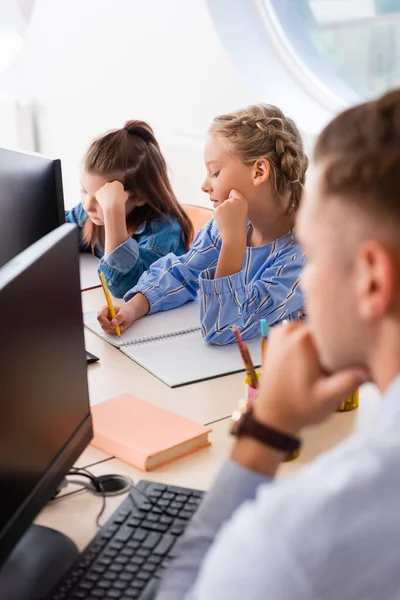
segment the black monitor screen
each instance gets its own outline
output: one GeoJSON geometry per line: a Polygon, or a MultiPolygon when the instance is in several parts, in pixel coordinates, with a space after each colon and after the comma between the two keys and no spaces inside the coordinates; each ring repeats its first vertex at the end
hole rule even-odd
{"type": "Polygon", "coordinates": [[[54,493],[58,485],[91,438],[91,420],[89,407],[78,262],[75,226],[63,225],[0,269],[0,328],[1,332],[0,389],[0,563],[38,512],[54,493]]]}
{"type": "Polygon", "coordinates": [[[36,154],[31,154],[0,148],[0,267],[41,238],[65,222],[61,168],[61,162],[57,159],[53,160],[36,154]]]}

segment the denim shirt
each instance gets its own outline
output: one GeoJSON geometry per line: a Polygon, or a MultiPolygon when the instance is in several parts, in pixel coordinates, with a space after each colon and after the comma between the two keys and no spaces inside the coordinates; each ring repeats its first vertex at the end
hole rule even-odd
{"type": "Polygon", "coordinates": [[[206,342],[218,345],[228,344],[234,341],[234,326],[238,327],[244,339],[259,335],[261,319],[266,319],[269,325],[273,325],[285,319],[297,318],[297,312],[303,310],[303,297],[299,284],[299,280],[304,261],[304,255],[292,232],[288,233],[271,243],[261,247],[246,247],[242,270],[226,277],[214,278],[222,244],[221,236],[214,219],[200,230],[190,250],[180,258],[172,253],[154,263],[151,267],[140,279],[136,286],[123,297],[127,301],[137,293],[143,293],[149,302],[151,313],[175,308],[195,298],[199,291],[200,299],[202,333],[206,342]]]}
{"type": "MultiPolygon", "coordinates": [[[[141,276],[154,262],[172,252],[178,255],[185,253],[183,233],[179,221],[174,217],[170,215],[156,218],[139,226],[133,235],[115,249],[106,258],[100,246],[96,245],[95,254],[100,260],[98,272],[104,274],[111,293],[115,298],[122,298],[126,292],[136,284],[141,276]]],[[[65,213],[66,221],[77,225],[80,231],[79,246],[81,252],[91,251],[90,247],[84,244],[82,240],[82,229],[85,222],[88,217],[81,204],[65,213]]]]}

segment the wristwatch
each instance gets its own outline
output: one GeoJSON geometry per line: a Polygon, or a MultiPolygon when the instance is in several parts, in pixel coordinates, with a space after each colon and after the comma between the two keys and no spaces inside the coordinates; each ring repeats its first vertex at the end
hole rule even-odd
{"type": "Polygon", "coordinates": [[[242,400],[239,404],[239,408],[232,413],[232,420],[231,433],[237,437],[247,436],[255,439],[265,445],[269,446],[274,449],[284,453],[292,453],[298,451],[301,445],[301,439],[281,432],[260,422],[254,417],[252,404],[246,400],[242,400]]]}

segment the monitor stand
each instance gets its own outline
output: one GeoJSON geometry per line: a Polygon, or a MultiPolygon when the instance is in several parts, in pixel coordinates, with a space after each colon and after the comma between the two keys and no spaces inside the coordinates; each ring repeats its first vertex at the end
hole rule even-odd
{"type": "Polygon", "coordinates": [[[64,534],[46,527],[32,525],[21,539],[0,570],[0,592],[1,600],[40,600],[48,596],[61,578],[67,572],[79,555],[79,551],[73,542],[64,534]]]}

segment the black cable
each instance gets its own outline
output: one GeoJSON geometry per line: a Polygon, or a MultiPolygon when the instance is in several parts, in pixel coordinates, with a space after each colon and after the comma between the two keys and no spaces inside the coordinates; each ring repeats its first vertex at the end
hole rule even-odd
{"type": "Polygon", "coordinates": [[[63,499],[64,498],[74,495],[87,490],[88,489],[86,485],[82,486],[78,489],[71,492],[68,492],[61,495],[55,497],[50,500],[51,502],[55,502],[63,499]]]}
{"type": "MultiPolygon", "coordinates": [[[[106,494],[101,484],[98,480],[98,478],[91,473],[85,468],[73,468],[69,470],[69,474],[88,478],[90,480],[97,492],[101,493],[102,499],[102,505],[100,510],[96,518],[96,526],[100,529],[102,526],[100,522],[100,518],[101,518],[105,510],[106,506],[106,494]]],[[[84,486],[88,489],[88,486],[84,486]]]]}
{"type": "MultiPolygon", "coordinates": [[[[83,468],[71,468],[67,475],[87,478],[89,480],[96,491],[101,494],[102,500],[102,506],[96,518],[96,524],[99,529],[102,527],[100,520],[106,508],[106,501],[107,495],[98,477],[97,477],[86,468],[82,467],[83,468]]],[[[134,498],[132,491],[136,491],[140,494],[153,506],[158,506],[156,501],[149,497],[141,488],[134,484],[129,493],[129,497],[135,509],[139,511],[141,507],[134,498]]],[[[90,485],[87,484],[82,486],[77,490],[65,493],[52,499],[53,502],[85,491],[90,491],[90,485]]],[[[77,483],[72,480],[66,480],[70,483],[77,483]]],[[[114,476],[110,475],[110,478],[120,476],[114,476]]]]}

